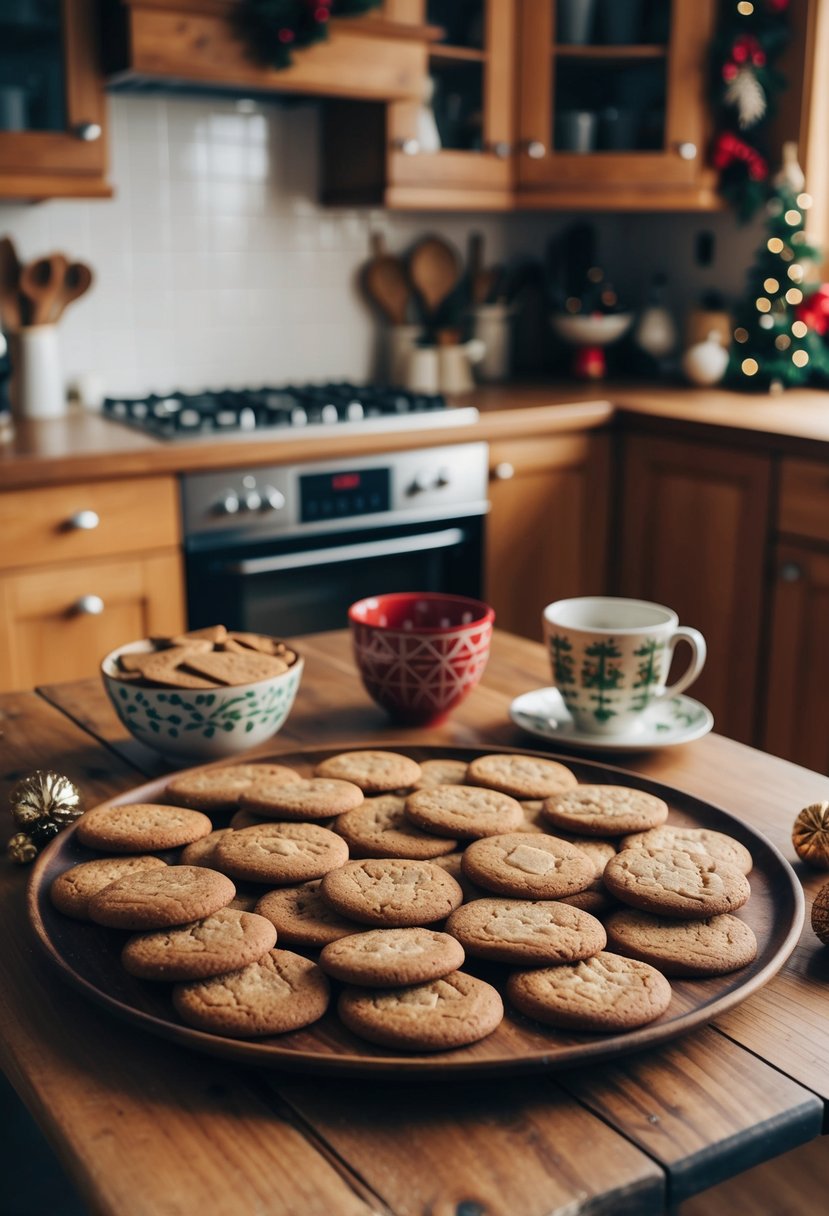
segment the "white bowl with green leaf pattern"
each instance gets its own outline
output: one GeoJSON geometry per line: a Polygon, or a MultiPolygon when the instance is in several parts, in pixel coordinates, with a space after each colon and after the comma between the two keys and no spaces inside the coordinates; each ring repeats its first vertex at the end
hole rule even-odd
{"type": "Polygon", "coordinates": [[[104,658],[101,665],[103,682],[120,721],[136,739],[157,751],[174,759],[213,760],[241,754],[268,740],[281,729],[292,707],[302,677],[303,659],[299,656],[287,672],[252,683],[202,690],[175,689],[156,686],[145,687],[117,678],[119,656],[126,653],[150,652],[154,647],[147,639],[119,647],[104,658]]]}

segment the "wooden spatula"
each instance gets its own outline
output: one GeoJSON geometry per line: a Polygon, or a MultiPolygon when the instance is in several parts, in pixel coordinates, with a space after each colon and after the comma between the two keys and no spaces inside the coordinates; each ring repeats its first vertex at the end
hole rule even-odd
{"type": "Polygon", "coordinates": [[[58,297],[62,292],[67,268],[69,264],[65,254],[55,253],[25,264],[20,273],[20,290],[31,306],[31,324],[38,325],[50,323],[58,297]]]}
{"type": "Polygon", "coordinates": [[[19,291],[20,263],[13,243],[9,237],[3,237],[0,241],[0,323],[7,332],[13,333],[19,331],[22,323],[21,304],[19,291]]]}
{"type": "Polygon", "coordinates": [[[427,315],[434,316],[456,287],[461,276],[460,258],[454,248],[438,236],[427,236],[416,245],[409,256],[409,277],[420,298],[427,315]]]}
{"type": "Polygon", "coordinates": [[[364,268],[362,278],[363,288],[372,303],[376,304],[392,324],[401,325],[406,322],[408,305],[411,294],[411,289],[405,266],[401,259],[384,251],[382,237],[375,233],[372,237],[372,256],[364,268]]]}
{"type": "Polygon", "coordinates": [[[83,262],[76,262],[68,265],[65,272],[62,285],[55,300],[50,320],[54,322],[58,321],[69,304],[87,292],[93,283],[93,276],[91,268],[83,262]]]}

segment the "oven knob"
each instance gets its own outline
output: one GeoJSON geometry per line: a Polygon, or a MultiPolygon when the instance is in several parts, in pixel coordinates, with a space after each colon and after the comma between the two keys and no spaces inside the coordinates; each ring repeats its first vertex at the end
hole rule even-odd
{"type": "Polygon", "coordinates": [[[409,495],[414,495],[426,492],[433,488],[434,482],[432,476],[426,471],[420,471],[415,476],[408,489],[409,495]]]}
{"type": "Polygon", "coordinates": [[[229,490],[216,506],[217,513],[228,515],[235,515],[240,510],[240,500],[235,492],[229,490]]]}
{"type": "Polygon", "coordinates": [[[263,493],[263,505],[270,510],[278,510],[284,507],[286,501],[285,496],[279,489],[271,486],[265,486],[263,493]]]}
{"type": "Polygon", "coordinates": [[[252,512],[256,512],[260,510],[262,506],[262,497],[258,491],[254,489],[250,489],[243,496],[241,505],[245,511],[252,512]]]}
{"type": "Polygon", "coordinates": [[[448,486],[451,481],[451,474],[449,469],[445,467],[442,467],[438,470],[436,479],[434,484],[436,488],[442,488],[448,486]]]}

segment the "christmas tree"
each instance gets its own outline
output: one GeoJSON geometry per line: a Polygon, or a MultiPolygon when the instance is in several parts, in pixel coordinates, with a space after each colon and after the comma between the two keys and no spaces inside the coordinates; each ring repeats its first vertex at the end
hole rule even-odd
{"type": "Polygon", "coordinates": [[[820,252],[809,243],[805,229],[807,211],[813,201],[806,192],[794,145],[785,145],[783,168],[771,184],[766,205],[766,236],[749,273],[746,295],[735,310],[734,341],[725,381],[735,388],[768,391],[797,386],[829,373],[829,356],[803,300],[809,289],[804,284],[810,264],[819,260],[820,252]]]}

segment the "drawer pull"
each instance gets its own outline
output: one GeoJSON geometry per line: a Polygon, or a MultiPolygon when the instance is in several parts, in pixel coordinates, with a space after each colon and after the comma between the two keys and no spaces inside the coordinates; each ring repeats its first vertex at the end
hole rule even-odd
{"type": "Polygon", "coordinates": [[[100,525],[100,517],[94,510],[89,509],[82,510],[72,515],[68,521],[67,525],[70,530],[92,531],[100,525]]]}
{"type": "Polygon", "coordinates": [[[74,133],[77,138],[85,142],[95,142],[101,138],[102,132],[102,128],[99,123],[91,121],[85,121],[77,124],[74,128],[74,133]]]}
{"type": "Polygon", "coordinates": [[[515,475],[515,470],[513,465],[509,462],[504,461],[496,464],[492,470],[491,476],[493,480],[504,481],[512,479],[515,475]]]}
{"type": "Polygon", "coordinates": [[[780,576],[781,580],[788,583],[792,583],[800,581],[803,576],[803,568],[794,562],[785,562],[780,569],[780,576]]]}
{"type": "Polygon", "coordinates": [[[84,595],[77,600],[73,606],[74,612],[79,615],[85,615],[96,616],[101,615],[104,611],[105,606],[102,598],[96,595],[84,595]]]}
{"type": "Polygon", "coordinates": [[[697,145],[690,141],[684,141],[677,144],[677,151],[680,158],[686,161],[692,161],[696,159],[698,154],[697,145]]]}
{"type": "Polygon", "coordinates": [[[536,140],[529,140],[523,145],[527,155],[532,159],[543,159],[547,154],[547,150],[546,146],[542,141],[536,140]]]}

